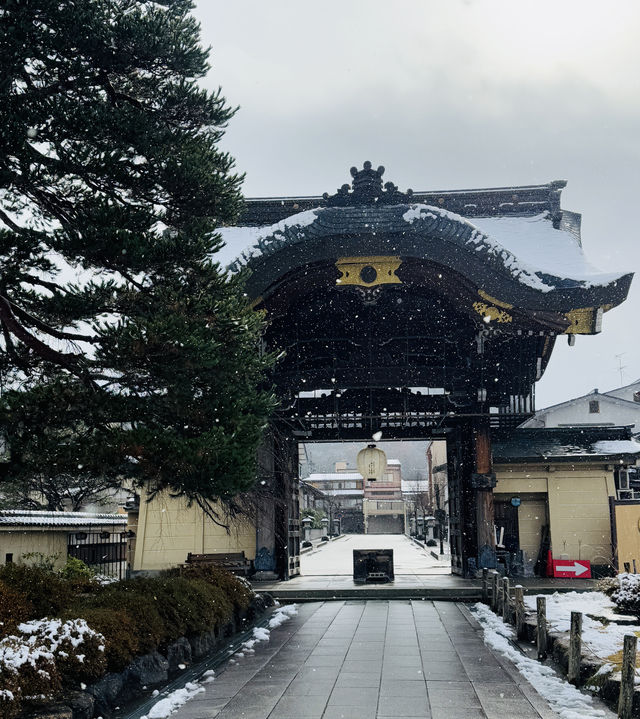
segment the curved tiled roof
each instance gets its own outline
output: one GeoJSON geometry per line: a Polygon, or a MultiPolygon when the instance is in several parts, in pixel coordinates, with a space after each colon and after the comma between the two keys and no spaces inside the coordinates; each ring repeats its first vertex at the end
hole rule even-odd
{"type": "Polygon", "coordinates": [[[574,227],[555,227],[550,213],[524,217],[467,218],[443,209],[421,204],[374,206],[321,207],[293,215],[270,227],[249,227],[227,228],[221,233],[227,245],[221,256],[235,272],[247,266],[252,272],[247,285],[250,296],[258,297],[283,275],[299,266],[346,256],[391,255],[433,262],[462,274],[487,293],[517,307],[565,312],[575,308],[620,304],[625,298],[632,278],[632,273],[603,274],[587,263],[574,227]]]}

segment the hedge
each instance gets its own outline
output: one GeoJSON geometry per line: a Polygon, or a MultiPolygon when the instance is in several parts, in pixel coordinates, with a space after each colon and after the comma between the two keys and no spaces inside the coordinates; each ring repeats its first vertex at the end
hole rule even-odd
{"type": "Polygon", "coordinates": [[[57,697],[61,691],[94,681],[108,671],[121,671],[136,656],[163,649],[178,638],[218,629],[249,606],[253,593],[248,583],[221,569],[213,567],[197,567],[164,572],[153,578],[139,578],[102,585],[76,563],[57,573],[48,568],[12,564],[0,566],[0,719],[13,719],[28,703],[25,697],[36,696],[57,697]],[[26,658],[18,667],[13,658],[19,655],[26,658]]]}

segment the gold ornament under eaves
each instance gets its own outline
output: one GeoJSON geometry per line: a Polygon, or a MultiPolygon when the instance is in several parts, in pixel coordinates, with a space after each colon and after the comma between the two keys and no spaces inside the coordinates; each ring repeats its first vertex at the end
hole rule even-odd
{"type": "Polygon", "coordinates": [[[338,259],[336,266],[342,275],[336,280],[336,285],[353,285],[369,287],[385,284],[402,284],[400,280],[395,273],[402,263],[401,258],[394,256],[365,256],[361,257],[346,257],[338,259]]]}

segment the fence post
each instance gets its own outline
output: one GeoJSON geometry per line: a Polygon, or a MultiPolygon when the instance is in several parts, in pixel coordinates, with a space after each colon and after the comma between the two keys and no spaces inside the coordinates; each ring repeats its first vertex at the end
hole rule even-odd
{"type": "Polygon", "coordinates": [[[488,568],[483,566],[482,571],[482,601],[484,604],[488,604],[488,568]]]}
{"type": "Polygon", "coordinates": [[[525,630],[525,616],[524,593],[522,585],[517,585],[514,590],[515,596],[515,619],[516,635],[518,639],[522,639],[527,638],[524,636],[525,630]]]}
{"type": "Polygon", "coordinates": [[[578,612],[571,612],[570,640],[568,670],[567,680],[574,685],[579,685],[581,661],[581,642],[582,620],[582,613],[578,612]]]}
{"type": "Polygon", "coordinates": [[[618,717],[621,719],[631,719],[632,715],[633,705],[637,638],[635,635],[624,635],[623,658],[619,699],[618,706],[618,717]]]}
{"type": "Polygon", "coordinates": [[[496,613],[500,616],[503,612],[503,600],[504,598],[503,593],[503,589],[504,579],[501,577],[498,578],[497,595],[497,602],[496,613]]]}
{"type": "Polygon", "coordinates": [[[499,573],[494,570],[492,574],[492,588],[491,609],[495,612],[497,612],[498,602],[498,585],[499,573]]]}
{"type": "Polygon", "coordinates": [[[537,645],[538,659],[543,662],[547,657],[547,635],[546,612],[546,598],[543,596],[538,596],[536,601],[537,609],[537,645]]]}
{"type": "Polygon", "coordinates": [[[502,614],[503,622],[507,624],[510,620],[510,581],[508,577],[503,578],[503,601],[502,614]]]}

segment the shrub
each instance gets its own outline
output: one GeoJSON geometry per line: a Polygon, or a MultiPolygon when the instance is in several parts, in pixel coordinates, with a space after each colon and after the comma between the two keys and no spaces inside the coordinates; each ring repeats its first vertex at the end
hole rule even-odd
{"type": "Polygon", "coordinates": [[[57,616],[64,609],[69,606],[74,593],[72,586],[50,570],[37,566],[20,565],[11,563],[0,566],[0,582],[27,596],[31,604],[32,608],[29,618],[40,618],[46,616],[57,616]]]}
{"type": "MultiPolygon", "coordinates": [[[[232,611],[243,611],[247,609],[254,594],[249,583],[245,580],[223,569],[210,565],[199,565],[195,564],[181,569],[181,576],[190,579],[200,579],[220,589],[223,597],[230,601],[232,606],[232,611]]],[[[230,615],[223,620],[228,621],[231,617],[230,615]]]]}
{"type": "Polygon", "coordinates": [[[104,637],[89,627],[85,619],[44,619],[21,623],[18,628],[18,636],[25,635],[30,646],[38,647],[55,658],[56,667],[62,683],[65,686],[77,688],[80,682],[92,682],[103,674],[106,668],[104,652],[104,637]]]}
{"type": "Polygon", "coordinates": [[[0,701],[0,719],[11,719],[20,714],[24,697],[37,696],[51,697],[60,690],[61,684],[60,677],[52,654],[41,647],[32,645],[26,641],[24,637],[10,636],[0,640],[0,701]]]}
{"type": "MultiPolygon", "coordinates": [[[[103,635],[105,648],[104,655],[107,671],[120,672],[127,666],[140,651],[140,645],[135,622],[125,610],[108,607],[85,607],[80,610],[84,619],[91,628],[103,635]]],[[[68,612],[66,616],[72,616],[68,612]]]]}
{"type": "Polygon", "coordinates": [[[616,605],[620,611],[625,612],[636,613],[640,612],[640,575],[622,573],[616,579],[617,586],[611,586],[608,591],[612,600],[616,605]]]}
{"type": "Polygon", "coordinates": [[[51,554],[47,555],[42,552],[30,552],[22,555],[23,562],[28,566],[37,568],[47,572],[53,572],[56,562],[61,557],[60,553],[51,554]]]}
{"type": "Polygon", "coordinates": [[[68,557],[65,565],[60,572],[61,577],[66,580],[75,580],[82,579],[93,580],[95,576],[93,571],[81,560],[73,557],[68,557]]]}
{"type": "Polygon", "coordinates": [[[437,544],[436,540],[431,538],[432,539],[427,540],[426,542],[426,546],[430,547],[434,547],[438,545],[437,544]]]}
{"type": "Polygon", "coordinates": [[[77,614],[84,614],[92,609],[107,609],[115,612],[122,611],[128,616],[138,643],[138,653],[145,654],[154,650],[165,640],[165,627],[158,610],[158,604],[156,596],[153,592],[153,586],[148,583],[152,580],[137,579],[106,586],[94,596],[76,604],[72,610],[77,614]]]}
{"type": "Polygon", "coordinates": [[[18,624],[27,620],[33,616],[33,607],[24,593],[12,588],[3,582],[0,582],[0,636],[4,636],[15,632],[18,624]]]}

